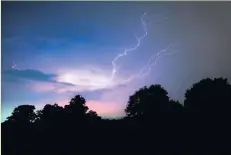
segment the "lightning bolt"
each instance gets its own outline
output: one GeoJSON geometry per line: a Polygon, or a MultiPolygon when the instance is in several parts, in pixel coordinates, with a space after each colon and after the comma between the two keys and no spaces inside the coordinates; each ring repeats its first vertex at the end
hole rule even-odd
{"type": "Polygon", "coordinates": [[[151,56],[151,57],[148,63],[149,63],[149,67],[150,66],[156,65],[158,59],[159,59],[164,56],[170,56],[176,53],[175,51],[171,53],[164,53],[167,52],[172,46],[176,46],[173,44],[169,44],[167,47],[167,48],[161,50],[156,54],[151,56]],[[155,56],[156,58],[155,59],[154,58],[155,56]],[[153,58],[154,60],[154,61],[153,62],[153,58]],[[163,53],[165,54],[162,54],[163,53]]]}
{"type": "MultiPolygon", "coordinates": [[[[174,54],[175,54],[175,52],[169,53],[166,52],[173,46],[175,45],[173,44],[169,44],[166,48],[161,50],[155,54],[153,56],[152,54],[149,60],[148,59],[148,64],[142,68],[140,70],[137,74],[131,76],[124,80],[123,80],[122,84],[124,84],[133,80],[137,78],[143,78],[149,75],[153,66],[157,64],[157,60],[164,56],[170,56],[174,54]]],[[[120,58],[125,56],[130,52],[137,50],[139,47],[142,39],[148,35],[147,27],[146,26],[146,22],[144,21],[144,17],[148,14],[144,13],[142,17],[141,15],[141,22],[143,26],[144,30],[145,33],[140,37],[137,37],[136,35],[137,43],[133,48],[126,49],[121,53],[116,56],[112,61],[112,67],[111,80],[113,80],[117,71],[117,67],[116,69],[117,64],[116,63],[120,58]]]]}
{"type": "Polygon", "coordinates": [[[166,48],[161,50],[155,54],[154,53],[148,61],[148,64],[139,70],[138,74],[136,74],[132,76],[131,76],[122,82],[122,84],[128,83],[129,82],[135,79],[139,78],[143,78],[149,75],[153,66],[157,64],[157,60],[161,58],[162,57],[167,56],[171,56],[175,54],[176,52],[177,51],[170,52],[172,53],[167,53],[167,51],[169,51],[171,47],[176,46],[173,44],[169,44],[166,48]]]}
{"type": "Polygon", "coordinates": [[[152,55],[148,62],[147,68],[148,66],[148,72],[144,73],[145,76],[149,75],[151,70],[153,66],[157,64],[157,60],[161,58],[162,57],[167,56],[171,56],[175,54],[176,52],[177,51],[170,52],[172,53],[167,53],[167,51],[169,51],[171,47],[176,46],[173,44],[169,44],[166,48],[161,50],[154,55],[152,55]]]}
{"type": "Polygon", "coordinates": [[[145,12],[141,18],[141,22],[144,28],[144,30],[145,32],[143,36],[139,37],[136,36],[137,42],[136,46],[132,48],[126,49],[125,49],[123,53],[118,54],[112,61],[111,64],[112,62],[112,68],[113,66],[111,77],[111,79],[112,81],[117,71],[116,68],[116,63],[121,57],[126,56],[129,52],[137,50],[140,45],[142,39],[148,34],[146,24],[143,18],[147,15],[145,12]]]}

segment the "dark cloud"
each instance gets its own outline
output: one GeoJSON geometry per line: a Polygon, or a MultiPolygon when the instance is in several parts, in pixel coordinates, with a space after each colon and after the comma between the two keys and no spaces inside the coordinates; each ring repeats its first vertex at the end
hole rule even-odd
{"type": "Polygon", "coordinates": [[[22,70],[14,69],[10,69],[12,70],[7,70],[2,72],[3,74],[3,80],[11,82],[15,82],[25,80],[39,81],[44,82],[58,83],[71,86],[75,86],[73,84],[69,83],[62,82],[58,82],[54,80],[57,75],[55,74],[47,74],[42,72],[38,70],[28,69],[22,70]]]}
{"type": "Polygon", "coordinates": [[[3,72],[3,74],[10,76],[17,79],[17,78],[24,79],[32,80],[36,81],[53,82],[54,82],[53,78],[57,77],[56,76],[55,74],[46,74],[42,72],[37,70],[29,69],[22,70],[12,69],[13,70],[8,70],[3,72]]]}

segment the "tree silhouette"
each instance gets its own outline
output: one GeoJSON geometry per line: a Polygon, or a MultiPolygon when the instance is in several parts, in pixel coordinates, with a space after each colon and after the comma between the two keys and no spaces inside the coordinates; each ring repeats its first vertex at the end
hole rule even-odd
{"type": "Polygon", "coordinates": [[[172,148],[179,147],[175,140],[183,142],[180,148],[195,146],[190,144],[196,140],[204,147],[206,143],[210,146],[211,142],[223,140],[218,140],[210,141],[218,137],[226,137],[230,133],[229,120],[230,117],[220,117],[230,113],[231,107],[231,86],[226,79],[218,78],[220,79],[205,79],[193,85],[193,87],[186,91],[185,107],[181,105],[178,101],[170,100],[168,96],[168,92],[160,85],[152,85],[149,87],[143,87],[130,96],[128,103],[125,109],[126,117],[119,119],[101,119],[95,111],[89,110],[83,97],[78,95],[71,99],[68,105],[63,108],[56,104],[52,105],[48,104],[42,109],[34,113],[35,107],[31,105],[22,105],[15,108],[10,117],[8,117],[6,122],[2,123],[3,147],[3,154],[42,154],[46,153],[55,154],[70,154],[73,152],[81,154],[94,151],[98,153],[97,150],[102,151],[102,145],[111,150],[115,149],[122,151],[126,150],[136,152],[141,150],[152,151],[158,148],[165,149],[169,146],[172,148]],[[89,140],[101,140],[100,143],[89,143],[89,140]],[[155,145],[148,141],[157,141],[155,145]],[[213,116],[220,118],[217,122],[213,116]],[[18,122],[16,123],[5,123],[7,122],[18,122]],[[120,140],[119,146],[116,142],[120,140]]]}
{"type": "Polygon", "coordinates": [[[151,85],[149,88],[145,87],[142,88],[135,92],[135,94],[129,97],[129,100],[125,110],[127,117],[133,117],[149,119],[156,115],[160,114],[161,112],[165,112],[167,111],[167,107],[169,103],[169,99],[167,91],[159,85],[151,85]]]}
{"type": "Polygon", "coordinates": [[[82,121],[86,118],[87,114],[88,108],[86,105],[86,101],[85,100],[82,96],[78,95],[77,94],[74,98],[73,97],[69,103],[69,105],[65,105],[64,109],[65,113],[66,114],[68,118],[70,118],[71,121],[76,120],[82,121]]]}
{"type": "Polygon", "coordinates": [[[230,113],[231,107],[231,85],[229,84],[227,79],[219,78],[211,79],[207,78],[200,81],[192,86],[192,88],[188,89],[185,94],[185,98],[184,105],[187,110],[188,111],[195,114],[208,115],[216,115],[216,116],[230,113]]]}
{"type": "Polygon", "coordinates": [[[58,123],[63,120],[64,116],[63,111],[63,107],[58,106],[58,104],[53,104],[55,105],[46,104],[48,105],[45,105],[43,109],[38,111],[37,112],[38,121],[40,121],[44,123],[58,123]]]}
{"type": "Polygon", "coordinates": [[[7,118],[7,119],[8,122],[12,122],[22,124],[27,124],[31,123],[35,121],[36,115],[34,111],[35,110],[35,106],[33,105],[21,105],[17,107],[16,107],[12,113],[12,115],[7,118]]]}

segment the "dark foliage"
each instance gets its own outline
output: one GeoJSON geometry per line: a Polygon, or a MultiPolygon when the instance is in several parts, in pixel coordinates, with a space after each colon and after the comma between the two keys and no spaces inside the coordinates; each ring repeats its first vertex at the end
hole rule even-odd
{"type": "Polygon", "coordinates": [[[146,87],[142,88],[136,92],[135,93],[135,94],[129,97],[128,105],[127,106],[125,110],[127,117],[135,117],[147,119],[151,119],[155,115],[166,112],[168,104],[169,104],[169,97],[166,95],[168,94],[166,90],[159,85],[153,85],[148,88],[146,87]]]}
{"type": "Polygon", "coordinates": [[[28,124],[34,122],[34,121],[36,117],[36,115],[34,111],[35,110],[35,106],[31,105],[21,105],[14,109],[14,110],[11,116],[10,115],[7,119],[9,122],[21,124],[28,124]]]}
{"type": "Polygon", "coordinates": [[[95,111],[89,110],[83,97],[78,95],[71,99],[68,105],[61,107],[57,104],[51,105],[45,105],[43,109],[36,111],[34,105],[22,105],[15,108],[11,115],[2,125],[2,154],[7,155],[18,155],[65,154],[99,154],[103,153],[112,154],[152,154],[156,152],[167,153],[179,152],[190,153],[212,153],[216,151],[224,153],[230,152],[230,142],[228,141],[231,137],[229,124],[231,117],[231,86],[226,79],[220,78],[216,79],[204,79],[195,84],[191,88],[186,91],[184,106],[177,101],[172,100],[168,97],[168,93],[164,88],[159,85],[152,85],[149,87],[143,87],[130,96],[128,103],[125,109],[126,117],[112,120],[108,119],[102,119],[95,111]]]}
{"type": "Polygon", "coordinates": [[[219,78],[214,80],[210,79],[204,79],[199,82],[195,84],[194,84],[192,88],[186,91],[185,97],[185,101],[184,105],[187,110],[200,114],[203,113],[207,115],[211,115],[223,114],[221,113],[226,114],[230,113],[231,107],[231,85],[228,84],[228,79],[219,78]]]}
{"type": "Polygon", "coordinates": [[[52,105],[48,104],[47,105],[46,104],[42,110],[38,110],[37,113],[36,121],[37,123],[48,124],[56,124],[62,122],[63,122],[64,116],[65,118],[64,113],[64,108],[59,106],[56,104],[52,105]]]}

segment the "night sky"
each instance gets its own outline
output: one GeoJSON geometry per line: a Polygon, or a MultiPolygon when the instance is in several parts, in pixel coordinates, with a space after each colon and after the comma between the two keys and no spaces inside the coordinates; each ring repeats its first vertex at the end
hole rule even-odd
{"type": "Polygon", "coordinates": [[[8,116],[16,106],[24,104],[33,104],[39,109],[45,105],[57,103],[63,106],[75,95],[80,94],[86,99],[88,107],[104,117],[120,117],[124,115],[123,111],[130,95],[136,90],[146,85],[160,84],[168,91],[169,97],[183,103],[185,90],[191,87],[193,83],[208,77],[226,77],[231,81],[231,2],[226,2],[2,2],[2,121],[8,116]],[[121,56],[115,62],[113,69],[113,62],[117,56],[121,56]],[[124,54],[124,50],[135,49],[124,54]],[[163,51],[157,55],[162,49],[168,49],[163,51]],[[145,36],[145,27],[148,31],[145,36]],[[117,70],[114,74],[112,69],[117,70]]]}

